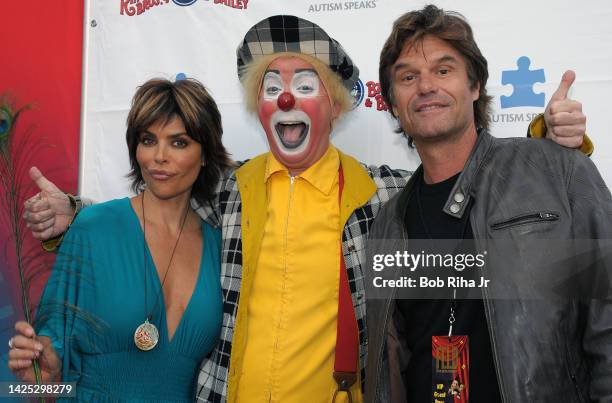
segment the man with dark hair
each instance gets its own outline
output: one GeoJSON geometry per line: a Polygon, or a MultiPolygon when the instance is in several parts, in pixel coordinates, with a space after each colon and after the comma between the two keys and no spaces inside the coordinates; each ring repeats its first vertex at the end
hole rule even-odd
{"type": "MultiPolygon", "coordinates": [[[[548,140],[498,139],[489,135],[487,113],[491,98],[486,94],[487,64],[474,40],[470,26],[462,16],[431,6],[400,16],[382,50],[379,69],[382,94],[402,131],[413,139],[422,162],[403,190],[384,206],[371,228],[368,248],[380,249],[392,242],[410,250],[411,240],[426,240],[432,245],[440,245],[439,239],[463,240],[473,252],[493,249],[496,239],[503,239],[502,252],[513,249],[510,265],[488,255],[482,271],[490,276],[493,283],[515,271],[519,294],[526,289],[524,273],[535,275],[540,263],[550,264],[551,254],[543,252],[541,240],[612,239],[612,197],[592,162],[581,153],[561,148],[548,140]]],[[[441,291],[448,299],[410,299],[417,291],[409,290],[400,300],[397,288],[378,299],[367,300],[368,358],[366,369],[366,402],[429,402],[433,401],[506,402],[555,402],[612,401],[612,309],[609,276],[599,276],[600,293],[572,295],[584,298],[579,301],[562,292],[555,298],[542,298],[535,286],[535,299],[499,298],[485,288],[473,299],[457,299],[455,285],[441,291]],[[465,388],[453,388],[452,382],[457,379],[465,388]]],[[[373,283],[372,272],[366,270],[367,284],[373,283]]],[[[563,79],[573,81],[573,72],[568,72],[563,79]]],[[[398,271],[391,276],[396,279],[405,272],[398,271]]],[[[494,284],[503,289],[506,284],[494,284]]]]}

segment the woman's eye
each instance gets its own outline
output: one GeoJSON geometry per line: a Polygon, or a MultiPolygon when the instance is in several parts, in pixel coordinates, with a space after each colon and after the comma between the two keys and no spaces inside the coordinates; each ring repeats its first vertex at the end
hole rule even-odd
{"type": "Polygon", "coordinates": [[[146,146],[149,146],[155,144],[155,143],[154,139],[148,136],[144,136],[140,138],[140,143],[146,146]]]}
{"type": "Polygon", "coordinates": [[[179,148],[183,148],[187,146],[188,145],[187,141],[186,141],[182,139],[177,139],[172,142],[173,146],[179,148]]]}

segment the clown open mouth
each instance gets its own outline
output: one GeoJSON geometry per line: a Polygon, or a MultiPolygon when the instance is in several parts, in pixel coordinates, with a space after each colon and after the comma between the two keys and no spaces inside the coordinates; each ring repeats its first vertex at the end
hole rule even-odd
{"type": "Polygon", "coordinates": [[[309,125],[303,122],[286,122],[280,123],[280,122],[275,125],[275,129],[277,134],[284,147],[288,149],[294,149],[298,147],[303,143],[307,136],[309,129],[309,125]]]}

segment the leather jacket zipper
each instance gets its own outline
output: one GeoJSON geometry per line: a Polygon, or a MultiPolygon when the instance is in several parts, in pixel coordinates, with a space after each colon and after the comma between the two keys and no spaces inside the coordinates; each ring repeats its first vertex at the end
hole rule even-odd
{"type": "MultiPolygon", "coordinates": [[[[499,361],[497,344],[496,343],[494,330],[491,321],[491,302],[488,296],[487,289],[483,287],[481,290],[483,301],[484,311],[491,344],[492,356],[498,384],[501,401],[504,403],[508,402],[505,392],[503,381],[501,374],[500,362],[499,361]]],[[[476,250],[481,250],[483,249],[478,247],[478,234],[474,230],[474,238],[476,250]]],[[[470,224],[473,229],[477,228],[472,221],[472,216],[470,216],[470,224]]],[[[486,269],[485,265],[482,269],[486,269]]]]}
{"type": "Polygon", "coordinates": [[[544,222],[557,221],[560,217],[559,213],[547,211],[538,212],[522,215],[506,220],[500,222],[494,223],[490,226],[492,230],[498,230],[519,225],[531,223],[544,222]]]}
{"type": "Polygon", "coordinates": [[[582,403],[584,403],[585,399],[578,383],[578,379],[577,378],[575,369],[573,367],[571,357],[570,349],[566,341],[565,344],[565,358],[567,369],[568,374],[573,384],[575,391],[577,400],[582,403]]]}
{"type": "Polygon", "coordinates": [[[490,338],[492,354],[497,378],[501,400],[503,403],[507,402],[506,396],[504,390],[504,386],[502,381],[500,365],[497,350],[497,345],[495,340],[495,336],[491,322],[491,308],[489,299],[485,288],[482,289],[483,297],[483,302],[486,320],[490,338]]]}
{"type": "Polygon", "coordinates": [[[575,374],[570,370],[570,377],[574,386],[577,398],[580,403],[585,402],[584,398],[581,391],[575,374]]]}

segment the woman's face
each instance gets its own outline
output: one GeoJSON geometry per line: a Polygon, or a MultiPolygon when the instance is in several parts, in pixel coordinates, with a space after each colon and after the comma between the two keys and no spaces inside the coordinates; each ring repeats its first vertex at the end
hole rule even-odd
{"type": "Polygon", "coordinates": [[[193,185],[203,165],[201,144],[189,137],[181,118],[174,117],[165,123],[159,121],[147,128],[141,135],[136,152],[136,158],[141,170],[142,176],[147,187],[155,196],[161,199],[169,199],[186,193],[190,194],[193,185]]]}

